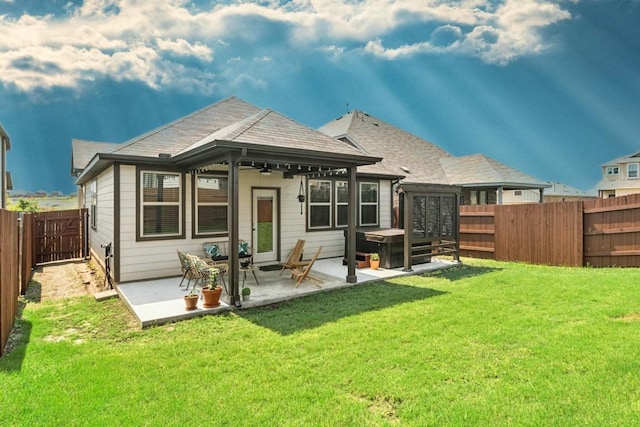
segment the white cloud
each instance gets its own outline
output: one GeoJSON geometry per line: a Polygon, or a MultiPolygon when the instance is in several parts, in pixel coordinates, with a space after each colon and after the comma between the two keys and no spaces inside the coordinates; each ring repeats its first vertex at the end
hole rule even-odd
{"type": "MultiPolygon", "coordinates": [[[[47,15],[0,16],[0,83],[24,91],[57,87],[77,88],[96,79],[105,77],[142,82],[153,88],[178,87],[184,90],[213,91],[222,77],[213,73],[215,49],[224,49],[228,56],[221,66],[236,57],[247,56],[269,59],[268,63],[279,65],[270,58],[283,49],[325,52],[335,61],[350,50],[392,60],[423,54],[454,53],[479,57],[488,63],[505,64],[520,56],[538,53],[548,47],[540,30],[572,16],[553,0],[368,0],[354,1],[332,0],[293,0],[289,2],[270,0],[257,3],[238,0],[198,9],[186,0],[155,2],[143,0],[85,0],[79,7],[69,3],[61,7],[61,16],[47,15]],[[421,39],[387,46],[383,40],[395,38],[396,32],[408,26],[425,27],[421,39]],[[234,41],[248,35],[257,40],[272,40],[259,43],[259,52],[234,51],[234,41]],[[285,39],[273,41],[273,35],[261,32],[273,27],[243,25],[248,19],[278,26],[287,30],[278,34],[285,39]]],[[[248,80],[246,75],[235,79],[235,84],[248,80]]],[[[263,85],[262,81],[255,79],[252,84],[263,85]]]]}

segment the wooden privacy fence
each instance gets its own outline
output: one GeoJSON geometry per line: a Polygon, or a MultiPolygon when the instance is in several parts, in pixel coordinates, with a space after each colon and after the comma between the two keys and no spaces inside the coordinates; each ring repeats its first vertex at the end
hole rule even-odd
{"type": "Polygon", "coordinates": [[[577,266],[589,265],[599,267],[613,266],[640,267],[640,194],[621,197],[588,201],[509,205],[486,205],[460,206],[460,248],[462,256],[552,265],[577,266]]]}
{"type": "Polygon", "coordinates": [[[25,292],[30,279],[33,260],[31,251],[33,238],[31,222],[33,215],[0,210],[0,356],[2,355],[14,324],[18,308],[18,295],[25,292]]]}

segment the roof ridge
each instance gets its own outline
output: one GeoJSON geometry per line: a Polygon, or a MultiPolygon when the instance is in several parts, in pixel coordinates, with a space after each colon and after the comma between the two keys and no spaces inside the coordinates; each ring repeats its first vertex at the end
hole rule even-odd
{"type": "Polygon", "coordinates": [[[134,137],[122,143],[120,147],[114,151],[119,151],[153,135],[157,134],[162,131],[170,128],[189,119],[201,114],[210,109],[235,99],[247,103],[236,96],[230,96],[228,97],[203,107],[193,112],[178,118],[170,122],[134,137]]]}

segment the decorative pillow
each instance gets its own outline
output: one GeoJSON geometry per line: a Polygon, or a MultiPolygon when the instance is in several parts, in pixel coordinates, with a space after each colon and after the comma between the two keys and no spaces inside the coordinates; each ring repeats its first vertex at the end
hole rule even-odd
{"type": "Polygon", "coordinates": [[[249,256],[248,244],[247,242],[243,242],[239,244],[239,255],[242,256],[249,256]]]}
{"type": "Polygon", "coordinates": [[[207,251],[213,260],[217,259],[220,255],[220,251],[218,246],[216,245],[210,245],[207,249],[207,251]]]}

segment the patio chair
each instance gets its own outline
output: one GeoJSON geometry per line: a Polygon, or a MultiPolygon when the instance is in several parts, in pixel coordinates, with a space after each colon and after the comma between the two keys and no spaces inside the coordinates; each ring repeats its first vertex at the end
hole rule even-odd
{"type": "Polygon", "coordinates": [[[190,263],[186,253],[181,250],[177,250],[177,252],[181,266],[181,271],[182,269],[183,275],[178,287],[181,287],[185,279],[188,278],[188,282],[186,288],[188,289],[192,279],[194,279],[194,275],[192,271],[190,263]]]}
{"type": "Polygon", "coordinates": [[[298,239],[287,260],[279,264],[282,268],[280,274],[281,276],[285,269],[293,270],[297,267],[304,265],[309,261],[300,261],[304,250],[305,240],[298,239]]]}
{"type": "Polygon", "coordinates": [[[314,286],[321,287],[318,283],[323,283],[321,282],[323,281],[314,277],[309,274],[322,249],[322,246],[320,246],[308,264],[297,267],[292,270],[292,278],[296,278],[297,280],[295,287],[297,288],[304,280],[309,280],[314,286]],[[319,282],[317,283],[313,283],[314,281],[319,282]]]}

